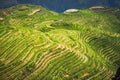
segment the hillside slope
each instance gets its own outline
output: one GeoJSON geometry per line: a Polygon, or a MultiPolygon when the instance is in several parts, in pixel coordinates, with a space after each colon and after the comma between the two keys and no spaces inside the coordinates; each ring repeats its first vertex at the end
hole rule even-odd
{"type": "Polygon", "coordinates": [[[109,8],[105,10],[95,11],[90,10],[86,9],[80,10],[75,13],[64,14],[64,13],[59,14],[52,11],[47,10],[41,7],[32,5],[19,5],[0,11],[0,19],[1,17],[0,24],[0,80],[110,80],[115,75],[116,71],[120,66],[120,26],[119,28],[120,23],[120,19],[119,15],[120,9],[111,9],[109,8]]]}

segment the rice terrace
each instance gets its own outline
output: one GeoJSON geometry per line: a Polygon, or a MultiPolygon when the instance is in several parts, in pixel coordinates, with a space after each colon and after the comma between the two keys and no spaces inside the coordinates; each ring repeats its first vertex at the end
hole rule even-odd
{"type": "MultiPolygon", "coordinates": [[[[0,80],[112,80],[115,76],[117,71],[120,66],[120,8],[112,8],[100,6],[93,7],[85,9],[69,9],[61,13],[58,13],[53,11],[37,5],[26,4],[18,5],[3,9],[0,9],[0,80]]],[[[120,76],[118,75],[115,80],[120,80],[120,76]]]]}

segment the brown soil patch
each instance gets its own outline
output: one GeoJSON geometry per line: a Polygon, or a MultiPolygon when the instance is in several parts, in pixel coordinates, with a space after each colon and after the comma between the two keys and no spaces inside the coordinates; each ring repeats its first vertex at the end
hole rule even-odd
{"type": "Polygon", "coordinates": [[[3,21],[4,19],[5,18],[0,18],[0,21],[3,21]]]}
{"type": "Polygon", "coordinates": [[[1,14],[5,16],[9,16],[9,13],[7,11],[3,10],[0,12],[0,14],[1,14]]]}

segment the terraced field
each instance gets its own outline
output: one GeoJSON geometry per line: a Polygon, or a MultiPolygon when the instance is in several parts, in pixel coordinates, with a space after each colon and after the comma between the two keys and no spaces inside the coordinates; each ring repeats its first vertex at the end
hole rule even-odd
{"type": "Polygon", "coordinates": [[[32,5],[19,5],[4,10],[10,15],[4,15],[0,9],[0,17],[5,19],[0,21],[0,80],[110,80],[114,77],[117,70],[120,66],[120,20],[119,16],[120,10],[118,9],[111,9],[109,8],[105,10],[95,11],[90,10],[86,9],[80,10],[76,13],[65,14],[63,13],[58,14],[58,13],[48,10],[38,6],[32,5]]]}

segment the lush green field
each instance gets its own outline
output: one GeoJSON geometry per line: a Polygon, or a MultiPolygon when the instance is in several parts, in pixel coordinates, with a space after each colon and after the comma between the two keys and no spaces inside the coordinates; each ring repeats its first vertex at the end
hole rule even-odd
{"type": "Polygon", "coordinates": [[[120,9],[116,9],[108,8],[105,10],[98,10],[94,11],[87,9],[79,10],[79,12],[66,14],[62,13],[59,14],[55,12],[47,10],[41,7],[32,5],[18,5],[4,10],[0,10],[0,18],[2,18],[5,20],[0,20],[0,80],[110,80],[115,75],[116,71],[120,65],[120,17],[119,12],[120,14],[120,9]],[[36,10],[40,9],[40,11],[36,10]]]}

